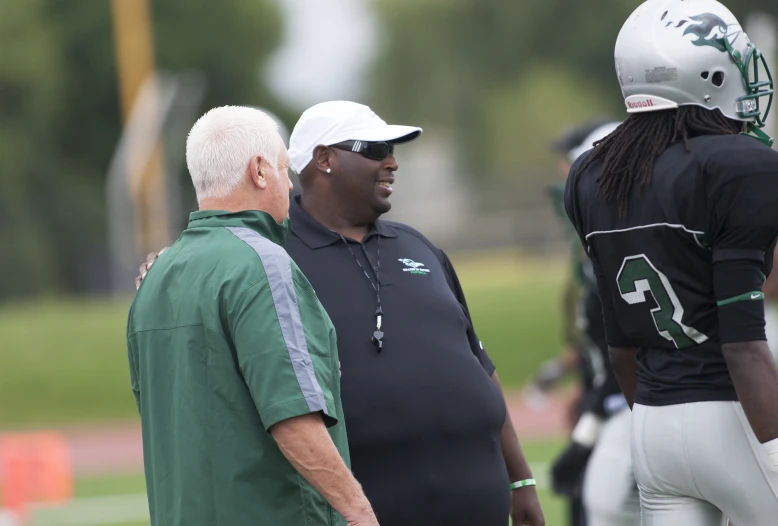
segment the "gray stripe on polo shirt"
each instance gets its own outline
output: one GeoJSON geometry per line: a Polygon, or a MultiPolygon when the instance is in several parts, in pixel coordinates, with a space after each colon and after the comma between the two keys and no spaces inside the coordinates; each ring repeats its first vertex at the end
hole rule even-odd
{"type": "Polygon", "coordinates": [[[286,251],[281,247],[248,228],[240,227],[226,227],[231,233],[251,247],[258,255],[263,265],[270,288],[283,338],[289,354],[295,374],[310,411],[322,411],[329,416],[324,396],[321,387],[316,378],[312,361],[308,349],[300,314],[298,300],[292,276],[292,260],[286,251]]]}

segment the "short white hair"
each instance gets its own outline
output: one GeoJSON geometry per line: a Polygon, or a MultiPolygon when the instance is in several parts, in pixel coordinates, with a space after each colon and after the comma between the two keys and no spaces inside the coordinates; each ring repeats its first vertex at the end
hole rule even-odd
{"type": "Polygon", "coordinates": [[[222,106],[210,110],[198,119],[190,131],[186,142],[186,158],[188,170],[193,182],[198,202],[206,198],[223,198],[229,195],[240,183],[252,158],[259,155],[276,169],[281,148],[285,147],[279,134],[277,122],[265,113],[255,108],[239,106],[222,106]]]}

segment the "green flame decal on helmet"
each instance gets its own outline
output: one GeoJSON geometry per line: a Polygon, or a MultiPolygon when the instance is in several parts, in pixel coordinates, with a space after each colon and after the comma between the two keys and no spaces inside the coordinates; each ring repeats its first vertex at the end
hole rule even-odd
{"type": "MultiPolygon", "coordinates": [[[[680,21],[675,25],[676,29],[686,26],[683,35],[691,34],[697,37],[692,43],[697,46],[708,46],[730,55],[735,62],[744,80],[747,94],[737,99],[736,106],[737,115],[742,119],[747,120],[747,132],[771,147],[774,140],[759,128],[764,127],[773,102],[774,90],[772,75],[762,54],[751,42],[747,43],[745,56],[732,47],[742,32],[739,25],[733,24],[739,30],[730,32],[730,26],[718,16],[710,13],[702,13],[680,21]],[[767,78],[760,81],[760,63],[764,69],[767,78]],[[762,111],[762,97],[769,97],[762,111]]],[[[668,22],[664,27],[668,27],[675,22],[668,22]]]]}
{"type": "MultiPolygon", "coordinates": [[[[692,44],[699,46],[710,46],[722,52],[727,52],[725,41],[733,44],[741,32],[732,33],[728,33],[728,26],[726,22],[719,17],[709,13],[688,17],[696,23],[687,26],[682,35],[692,34],[698,37],[692,44]]],[[[685,20],[679,23],[679,27],[688,21],[685,20]]]]}

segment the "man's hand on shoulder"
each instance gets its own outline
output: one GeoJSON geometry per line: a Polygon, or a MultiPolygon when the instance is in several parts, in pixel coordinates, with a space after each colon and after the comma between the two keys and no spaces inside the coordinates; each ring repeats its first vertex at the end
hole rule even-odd
{"type": "Polygon", "coordinates": [[[139,275],[135,278],[135,282],[136,290],[138,290],[142,281],[153,264],[160,255],[166,250],[171,247],[163,247],[158,253],[152,252],[147,255],[145,261],[140,265],[139,270],[139,275]]]}

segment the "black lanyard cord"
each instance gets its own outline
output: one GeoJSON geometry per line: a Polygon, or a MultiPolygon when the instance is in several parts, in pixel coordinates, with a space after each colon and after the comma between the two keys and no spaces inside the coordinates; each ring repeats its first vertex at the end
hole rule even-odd
{"type": "MultiPolygon", "coordinates": [[[[380,293],[380,234],[377,238],[377,254],[376,265],[373,269],[376,276],[376,282],[374,282],[352,249],[349,243],[344,236],[338,234],[341,239],[346,246],[359,267],[361,269],[376,293],[376,308],[375,312],[376,320],[376,329],[373,334],[372,341],[377,347],[380,353],[382,349],[382,339],[384,334],[381,330],[383,313],[381,304],[380,293]]],[[[369,258],[363,244],[362,247],[365,255],[369,263],[369,258]]]]}

